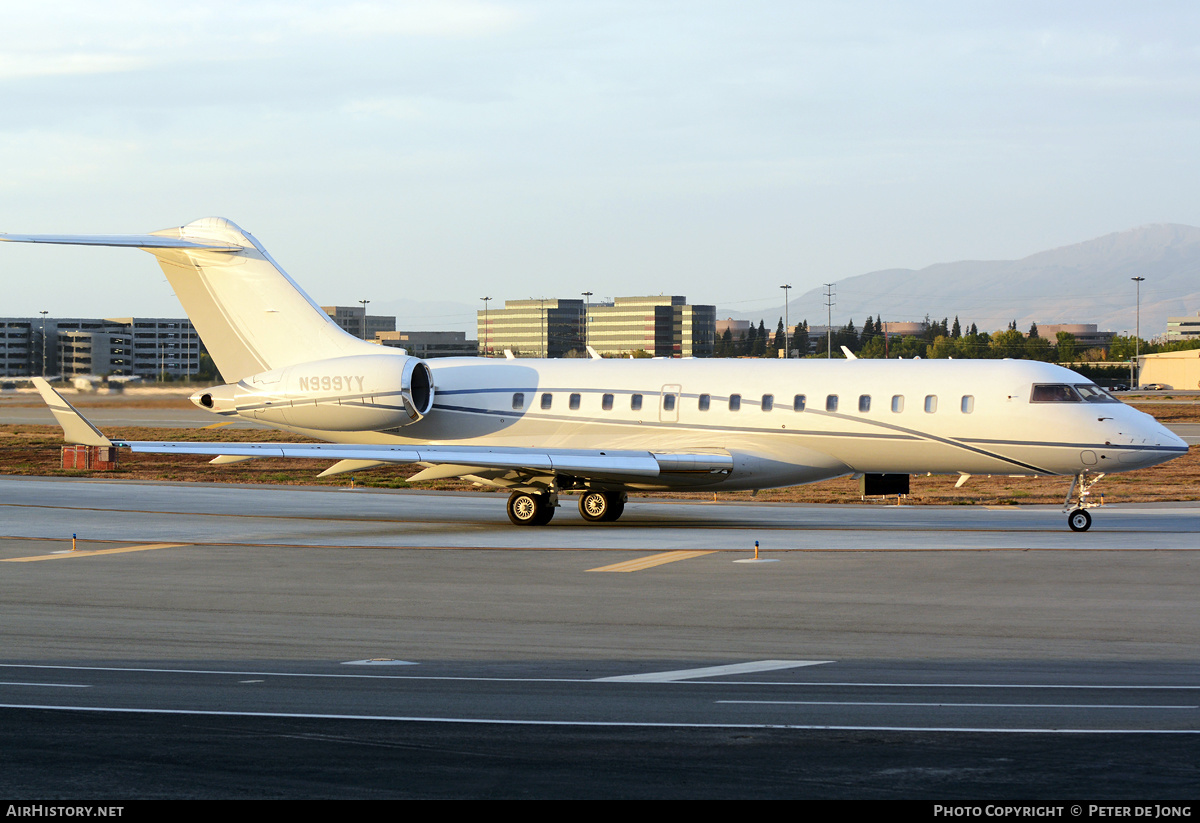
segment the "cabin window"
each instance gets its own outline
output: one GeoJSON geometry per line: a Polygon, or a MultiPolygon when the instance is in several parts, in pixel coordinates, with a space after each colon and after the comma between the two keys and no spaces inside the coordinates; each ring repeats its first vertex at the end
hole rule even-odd
{"type": "Polygon", "coordinates": [[[801,394],[794,395],[793,410],[799,412],[805,410],[806,396],[801,394]]]}
{"type": "Polygon", "coordinates": [[[709,394],[700,394],[698,400],[698,411],[707,411],[710,409],[711,397],[709,394]]]}
{"type": "Polygon", "coordinates": [[[870,411],[871,401],[870,395],[860,395],[858,402],[858,411],[864,413],[870,411]]]}
{"type": "Polygon", "coordinates": [[[825,407],[827,412],[836,412],[838,407],[838,395],[828,395],[826,401],[826,405],[825,407]]]}
{"type": "Polygon", "coordinates": [[[897,413],[903,412],[904,408],[904,396],[900,395],[896,395],[892,397],[891,404],[891,408],[892,412],[897,413]]]}
{"type": "Polygon", "coordinates": [[[602,409],[605,411],[611,411],[613,407],[614,395],[610,393],[607,393],[602,395],[602,409]]]}
{"type": "Polygon", "coordinates": [[[769,394],[762,395],[761,408],[764,412],[773,410],[773,395],[769,394]]]}
{"type": "Polygon", "coordinates": [[[572,393],[569,397],[569,408],[572,410],[577,410],[580,408],[581,396],[579,393],[572,393]]]}
{"type": "Polygon", "coordinates": [[[631,401],[630,408],[634,411],[639,411],[642,407],[643,395],[635,393],[631,395],[631,401]]]}
{"type": "Polygon", "coordinates": [[[512,409],[517,410],[523,409],[524,405],[524,393],[519,392],[512,395],[512,409]]]}
{"type": "Polygon", "coordinates": [[[935,413],[937,410],[937,396],[930,395],[925,397],[924,406],[925,413],[935,413]]]}
{"type": "Polygon", "coordinates": [[[728,405],[729,411],[735,412],[740,410],[741,396],[740,394],[734,394],[729,397],[728,405]]]}
{"type": "Polygon", "coordinates": [[[542,393],[541,398],[540,405],[543,410],[547,410],[551,408],[552,404],[552,393],[542,393]]]}
{"type": "Polygon", "coordinates": [[[974,397],[970,395],[962,396],[961,405],[961,411],[965,414],[969,414],[973,412],[974,404],[974,397]]]}
{"type": "Polygon", "coordinates": [[[662,395],[662,405],[663,411],[669,412],[674,411],[676,404],[676,395],[672,393],[662,395]]]}

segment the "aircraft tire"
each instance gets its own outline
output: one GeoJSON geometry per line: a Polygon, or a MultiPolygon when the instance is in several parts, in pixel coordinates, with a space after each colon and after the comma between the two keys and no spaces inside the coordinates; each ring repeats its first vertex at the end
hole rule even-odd
{"type": "Polygon", "coordinates": [[[605,522],[611,518],[612,498],[608,493],[596,491],[587,491],[579,497],[579,511],[583,519],[588,522],[605,522]]]}
{"type": "Polygon", "coordinates": [[[623,494],[615,493],[611,493],[609,511],[606,515],[605,522],[613,522],[620,518],[623,513],[625,506],[625,498],[623,494]]]}
{"type": "Polygon", "coordinates": [[[1092,518],[1086,510],[1078,509],[1069,514],[1068,519],[1069,526],[1072,531],[1081,532],[1087,531],[1091,527],[1092,518]]]}
{"type": "Polygon", "coordinates": [[[550,505],[546,496],[527,492],[514,492],[509,498],[507,505],[507,511],[510,521],[515,525],[523,526],[536,525],[545,525],[553,516],[554,508],[550,505]]]}
{"type": "Polygon", "coordinates": [[[579,501],[579,511],[584,520],[588,522],[614,522],[622,515],[625,505],[625,494],[617,492],[606,492],[591,491],[583,493],[579,501]]]}

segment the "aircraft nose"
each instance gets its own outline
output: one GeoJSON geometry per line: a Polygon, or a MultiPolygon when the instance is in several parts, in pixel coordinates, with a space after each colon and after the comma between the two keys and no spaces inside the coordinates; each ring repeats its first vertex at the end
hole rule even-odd
{"type": "Polygon", "coordinates": [[[1145,450],[1142,461],[1145,466],[1156,465],[1168,461],[1187,453],[1189,447],[1188,443],[1160,423],[1155,420],[1153,432],[1148,432],[1151,436],[1147,438],[1147,443],[1154,443],[1154,448],[1145,450]]]}
{"type": "Polygon", "coordinates": [[[1189,445],[1186,441],[1159,423],[1159,431],[1156,440],[1156,445],[1172,449],[1182,449],[1186,451],[1189,445]]]}

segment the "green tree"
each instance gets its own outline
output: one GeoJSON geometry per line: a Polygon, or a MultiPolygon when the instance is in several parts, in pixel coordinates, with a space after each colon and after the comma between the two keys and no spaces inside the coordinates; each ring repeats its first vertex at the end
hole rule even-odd
{"type": "Polygon", "coordinates": [[[1077,338],[1072,334],[1064,331],[1059,331],[1056,335],[1056,347],[1057,361],[1061,363],[1072,362],[1076,359],[1077,338]]]}
{"type": "Polygon", "coordinates": [[[809,338],[807,321],[806,319],[796,326],[793,335],[791,345],[792,349],[797,350],[800,357],[807,356],[809,348],[809,338]]]}
{"type": "Polygon", "coordinates": [[[884,339],[881,335],[870,338],[866,344],[862,345],[857,353],[858,357],[864,359],[880,359],[884,358],[886,349],[884,339]]]}
{"type": "Polygon", "coordinates": [[[953,341],[949,338],[943,335],[938,335],[931,344],[927,347],[927,355],[929,359],[943,359],[952,358],[958,356],[958,350],[953,341]]]}
{"type": "Polygon", "coordinates": [[[1024,353],[1024,357],[1028,359],[1048,362],[1054,360],[1054,354],[1048,340],[1039,336],[1032,336],[1025,339],[1024,353]]]}
{"type": "Polygon", "coordinates": [[[928,343],[922,338],[911,336],[906,336],[899,340],[894,340],[890,342],[891,357],[910,359],[914,357],[926,357],[928,353],[928,343]]]}
{"type": "Polygon", "coordinates": [[[765,327],[764,321],[760,319],[760,323],[756,332],[751,354],[755,357],[765,357],[768,337],[765,327]]]}
{"type": "Polygon", "coordinates": [[[1021,358],[1024,352],[1025,338],[1020,332],[1010,326],[1008,330],[997,334],[989,341],[993,358],[1021,358]]]}
{"type": "Polygon", "coordinates": [[[1136,352],[1145,353],[1152,353],[1151,348],[1144,340],[1140,341],[1133,336],[1114,336],[1109,349],[1109,360],[1124,361],[1133,358],[1136,352]]]}

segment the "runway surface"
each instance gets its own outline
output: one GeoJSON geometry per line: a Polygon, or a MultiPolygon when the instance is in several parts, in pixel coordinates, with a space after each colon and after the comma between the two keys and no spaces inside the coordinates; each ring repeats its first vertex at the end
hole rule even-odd
{"type": "Polygon", "coordinates": [[[1054,507],[809,506],[633,500],[618,524],[586,525],[566,498],[550,527],[525,529],[509,526],[500,495],[126,482],[0,477],[0,741],[0,788],[13,797],[844,797],[1165,799],[1193,797],[1200,778],[1200,611],[1194,598],[1200,565],[1200,505],[1133,505],[1097,510],[1092,532],[1072,533],[1054,507]],[[756,539],[772,563],[747,563],[756,539]]]}

